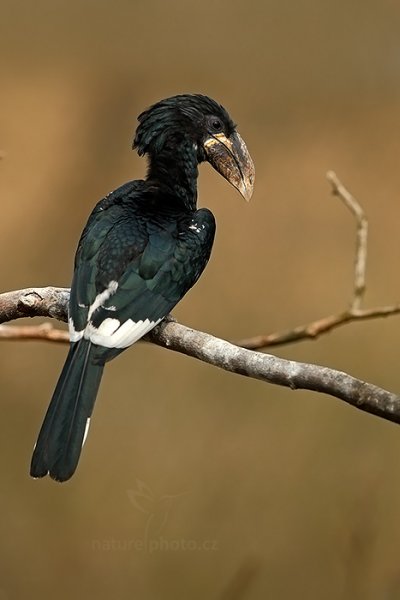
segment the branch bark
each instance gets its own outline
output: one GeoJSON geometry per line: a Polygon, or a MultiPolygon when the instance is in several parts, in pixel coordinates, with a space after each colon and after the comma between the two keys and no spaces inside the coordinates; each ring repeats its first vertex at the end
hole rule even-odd
{"type": "MultiPolygon", "coordinates": [[[[190,328],[178,323],[172,317],[168,317],[146,336],[145,340],[163,347],[192,357],[230,372],[293,389],[304,389],[331,395],[359,409],[400,424],[400,396],[336,370],[327,367],[284,359],[239,347],[229,342],[190,328]]],[[[68,289],[48,288],[31,288],[0,295],[0,322],[26,316],[26,298],[29,297],[29,316],[36,315],[54,317],[63,321],[67,320],[68,289]]],[[[35,329],[40,335],[34,339],[55,339],[63,342],[68,339],[68,334],[52,328],[48,323],[35,329]]],[[[10,337],[11,331],[16,330],[15,339],[23,339],[23,328],[2,324],[0,328],[0,337],[10,337]]],[[[34,330],[26,326],[25,330],[34,330]]]]}
{"type": "Polygon", "coordinates": [[[28,288],[23,290],[8,292],[0,294],[0,323],[2,323],[24,317],[42,316],[55,318],[62,321],[67,321],[67,310],[69,295],[69,288],[64,288],[47,287],[43,288],[28,288]]]}

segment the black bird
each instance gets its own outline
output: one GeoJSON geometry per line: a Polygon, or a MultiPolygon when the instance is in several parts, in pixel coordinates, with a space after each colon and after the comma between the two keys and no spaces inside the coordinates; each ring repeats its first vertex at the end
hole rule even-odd
{"type": "Polygon", "coordinates": [[[158,102],[138,117],[139,123],[133,144],[140,156],[147,155],[149,159],[147,179],[128,182],[109,194],[96,205],[81,236],[76,254],[69,306],[70,349],[39,434],[32,458],[30,473],[36,478],[48,475],[58,481],[68,480],[76,470],[105,364],[143,336],[165,317],[199,278],[209,259],[215,234],[215,219],[207,208],[196,210],[198,164],[207,161],[249,200],[252,194],[254,182],[254,166],[246,147],[227,111],[215,101],[205,95],[178,95],[158,102]]]}

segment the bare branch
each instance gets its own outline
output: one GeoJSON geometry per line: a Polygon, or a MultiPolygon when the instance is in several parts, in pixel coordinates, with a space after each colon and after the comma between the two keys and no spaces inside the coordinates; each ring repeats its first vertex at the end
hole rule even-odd
{"type": "Polygon", "coordinates": [[[236,341],[237,345],[249,349],[259,349],[286,344],[308,339],[313,339],[338,327],[354,321],[371,319],[398,314],[400,310],[399,304],[367,309],[360,309],[366,288],[366,270],[367,258],[368,224],[366,215],[360,204],[345,187],[333,171],[328,171],[326,177],[331,184],[333,194],[341,199],[354,216],[357,224],[353,292],[349,308],[337,314],[324,317],[306,324],[287,330],[270,334],[260,335],[236,341]]]}
{"type": "Polygon", "coordinates": [[[331,395],[344,401],[357,408],[400,424],[400,397],[376,386],[355,378],[343,372],[317,365],[288,360],[238,347],[226,341],[167,320],[158,325],[147,337],[153,343],[193,357],[228,371],[274,384],[291,388],[309,390],[331,395]]]}
{"type": "MultiPolygon", "coordinates": [[[[231,372],[293,389],[302,389],[325,393],[343,400],[355,407],[394,422],[400,423],[400,397],[390,392],[355,378],[343,372],[321,366],[287,360],[242,348],[202,332],[194,330],[178,323],[169,317],[146,336],[145,340],[174,351],[182,353],[231,372]]],[[[10,298],[17,307],[20,303],[18,298],[33,295],[36,299],[36,291],[41,299],[35,308],[30,307],[30,316],[34,316],[35,309],[42,316],[58,315],[61,320],[65,320],[68,300],[68,289],[46,288],[47,293],[31,288],[27,290],[0,295],[0,306],[4,306],[4,297],[10,298]],[[46,311],[45,295],[50,300],[46,311]],[[54,306],[54,298],[58,298],[58,305],[54,306]]],[[[33,328],[27,327],[34,335],[28,333],[23,339],[49,339],[53,336],[56,341],[66,340],[66,333],[44,326],[33,328]]],[[[16,339],[7,333],[15,329],[19,333],[23,328],[3,325],[0,330],[2,338],[5,330],[9,339],[16,339]]],[[[2,320],[6,320],[5,315],[0,313],[2,320]]],[[[7,316],[14,311],[6,310],[7,316]]],[[[384,308],[381,315],[386,314],[384,308]]]]}

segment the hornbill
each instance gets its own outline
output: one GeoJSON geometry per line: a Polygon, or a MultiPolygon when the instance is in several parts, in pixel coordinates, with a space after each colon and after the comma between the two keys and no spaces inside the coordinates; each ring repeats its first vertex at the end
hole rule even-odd
{"type": "Polygon", "coordinates": [[[81,236],[76,253],[69,305],[70,349],[41,428],[32,458],[30,473],[35,479],[47,475],[59,482],[68,480],[76,470],[105,364],[142,337],[163,319],[197,281],[209,260],[215,233],[215,219],[207,208],[196,209],[198,164],[206,160],[238,190],[247,201],[251,198],[254,182],[254,166],[246,147],[227,111],[219,104],[207,96],[186,94],[163,99],[139,115],[133,146],[140,156],[148,155],[148,171],[145,179],[128,182],[109,194],[96,205],[81,236]]]}

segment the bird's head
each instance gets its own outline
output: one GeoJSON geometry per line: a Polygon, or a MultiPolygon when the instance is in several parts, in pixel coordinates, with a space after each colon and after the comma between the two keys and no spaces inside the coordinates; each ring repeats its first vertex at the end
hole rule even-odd
{"type": "Polygon", "coordinates": [[[243,140],[237,131],[235,126],[228,113],[222,106],[207,96],[186,94],[175,96],[162,100],[138,116],[139,125],[136,131],[133,147],[137,149],[139,155],[147,154],[154,157],[166,150],[172,153],[182,142],[189,143],[191,147],[195,149],[198,162],[207,161],[240,192],[246,200],[250,200],[254,187],[255,171],[253,162],[243,140]]]}

